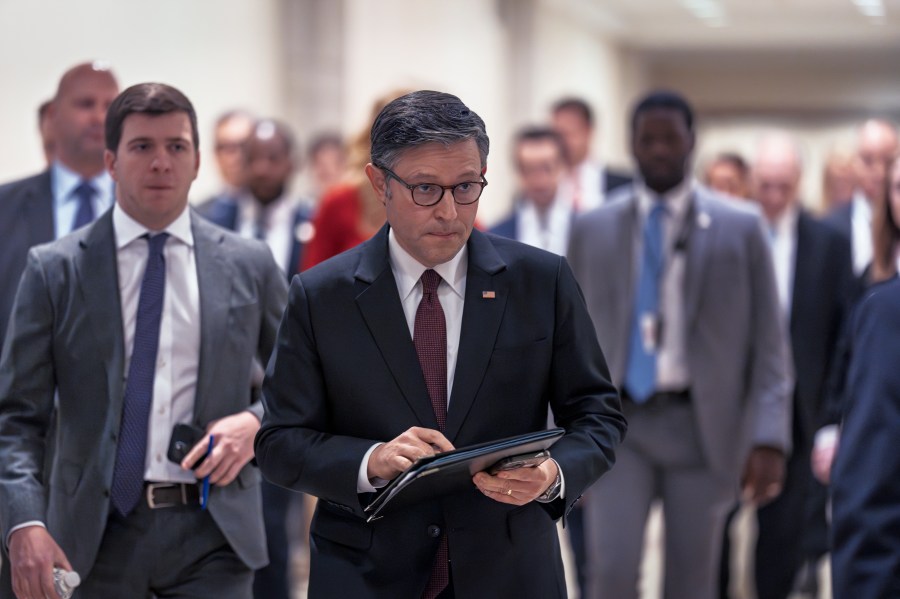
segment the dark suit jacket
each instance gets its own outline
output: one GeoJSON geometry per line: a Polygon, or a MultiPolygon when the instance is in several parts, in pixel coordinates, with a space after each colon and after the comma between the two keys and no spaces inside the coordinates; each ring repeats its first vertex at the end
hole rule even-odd
{"type": "Polygon", "coordinates": [[[795,427],[801,434],[799,450],[811,446],[813,436],[820,422],[826,380],[842,328],[852,282],[851,251],[849,241],[830,227],[815,220],[805,212],[800,212],[797,223],[796,256],[790,318],[790,333],[796,383],[794,395],[795,427]]]}
{"type": "Polygon", "coordinates": [[[633,177],[627,173],[604,168],[604,195],[607,195],[618,188],[631,184],[633,181],[633,177]]]}
{"type": "Polygon", "coordinates": [[[832,476],[833,526],[832,574],[835,599],[900,597],[900,448],[900,370],[897,359],[900,354],[900,280],[895,279],[875,286],[859,307],[851,326],[853,351],[848,381],[853,397],[845,417],[840,444],[832,476]]]}
{"type": "MultiPolygon", "coordinates": [[[[57,241],[31,249],[13,312],[0,368],[0,520],[4,540],[13,526],[32,520],[43,521],[82,577],[91,571],[110,512],[109,499],[124,392],[125,359],[114,234],[110,210],[95,223],[57,241]],[[49,473],[42,469],[46,441],[44,436],[53,406],[55,390],[59,397],[56,447],[49,473]]],[[[262,404],[251,404],[249,391],[252,359],[266,360],[274,344],[277,323],[285,303],[286,284],[267,247],[256,241],[242,239],[192,214],[192,221],[200,296],[201,344],[193,424],[205,427],[210,421],[248,409],[261,418],[262,404]]],[[[248,464],[230,486],[213,488],[208,510],[239,557],[252,569],[267,563],[257,468],[248,464]]]]}
{"type": "Polygon", "coordinates": [[[310,597],[414,598],[422,595],[439,540],[428,531],[434,525],[447,534],[456,597],[564,597],[566,592],[554,520],[570,508],[583,491],[612,465],[615,447],[622,437],[625,423],[578,286],[564,258],[475,230],[469,239],[466,293],[458,359],[444,435],[458,447],[546,428],[548,404],[566,433],[551,449],[565,477],[565,498],[546,505],[532,503],[517,508],[493,501],[471,487],[367,524],[363,510],[372,496],[357,494],[357,475],[365,453],[374,443],[390,440],[412,426],[438,428],[390,266],[387,224],[373,239],[293,278],[289,302],[263,388],[266,415],[256,443],[257,459],[265,476],[272,482],[320,497],[311,529],[310,597]]]}
{"type": "Polygon", "coordinates": [[[0,186],[0,347],[4,338],[20,277],[25,267],[28,250],[35,245],[54,240],[55,236],[50,170],[37,175],[0,186]]]}
{"type": "MultiPolygon", "coordinates": [[[[197,212],[212,222],[231,231],[237,231],[239,224],[238,220],[239,213],[237,204],[232,197],[219,196],[211,199],[197,207],[197,212]]],[[[298,272],[305,243],[299,234],[300,226],[310,220],[312,216],[311,211],[303,206],[298,206],[294,211],[291,227],[293,242],[288,262],[288,269],[287,276],[289,281],[298,272]]]]}

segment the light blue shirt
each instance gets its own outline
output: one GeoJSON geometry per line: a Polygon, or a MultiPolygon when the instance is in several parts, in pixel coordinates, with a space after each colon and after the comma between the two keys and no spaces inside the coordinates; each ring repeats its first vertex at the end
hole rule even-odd
{"type": "MultiPolygon", "coordinates": [[[[78,208],[78,198],[73,193],[82,180],[81,176],[72,171],[58,161],[54,161],[51,167],[51,188],[53,195],[53,211],[55,238],[58,239],[72,232],[72,228],[78,208]]],[[[112,206],[114,202],[113,182],[108,172],[105,171],[89,180],[96,192],[92,200],[95,218],[98,217],[112,206]]]]}

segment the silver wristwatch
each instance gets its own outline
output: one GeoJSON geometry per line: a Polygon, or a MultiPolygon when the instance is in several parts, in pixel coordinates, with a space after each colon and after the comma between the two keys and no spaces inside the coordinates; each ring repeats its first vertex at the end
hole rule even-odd
{"type": "Polygon", "coordinates": [[[561,486],[561,477],[558,472],[555,481],[540,495],[535,499],[537,502],[544,503],[550,503],[559,497],[561,486]]]}

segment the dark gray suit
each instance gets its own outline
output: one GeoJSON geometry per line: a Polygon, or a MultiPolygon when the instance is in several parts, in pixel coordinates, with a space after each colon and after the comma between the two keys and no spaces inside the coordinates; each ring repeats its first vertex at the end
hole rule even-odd
{"type": "MultiPolygon", "coordinates": [[[[125,355],[118,282],[115,238],[110,210],[95,223],[55,242],[31,249],[14,307],[0,365],[0,519],[4,541],[12,527],[27,521],[43,521],[81,576],[90,575],[110,513],[109,499],[124,392],[125,355]],[[46,426],[53,408],[55,390],[59,397],[56,451],[49,473],[43,471],[46,426]]],[[[251,364],[254,357],[266,361],[273,346],[278,323],[286,298],[286,284],[267,247],[258,242],[242,239],[191,214],[200,299],[201,341],[193,423],[199,426],[246,409],[262,417],[262,405],[249,399],[251,364]]],[[[266,558],[257,468],[248,464],[232,484],[211,490],[209,513],[239,558],[250,568],[265,566],[266,558]]]]}
{"type": "Polygon", "coordinates": [[[0,186],[0,346],[4,337],[20,277],[25,267],[28,250],[33,246],[55,240],[53,209],[53,198],[50,171],[47,170],[39,174],[0,186]]]}
{"type": "MultiPolygon", "coordinates": [[[[644,519],[652,499],[664,496],[667,525],[666,578],[667,596],[707,597],[712,593],[712,569],[717,560],[717,534],[752,446],[790,447],[790,366],[785,329],[779,310],[773,266],[759,215],[719,198],[700,186],[692,193],[693,211],[688,213],[686,244],[676,252],[684,262],[684,289],[685,347],[690,383],[689,403],[639,406],[625,403],[630,437],[623,443],[617,468],[592,488],[586,502],[588,547],[595,546],[591,569],[609,598],[635,597],[644,519]]],[[[623,189],[612,201],[578,219],[572,232],[568,257],[582,289],[615,385],[621,385],[625,378],[638,265],[635,256],[642,225],[635,192],[623,189]]]]}

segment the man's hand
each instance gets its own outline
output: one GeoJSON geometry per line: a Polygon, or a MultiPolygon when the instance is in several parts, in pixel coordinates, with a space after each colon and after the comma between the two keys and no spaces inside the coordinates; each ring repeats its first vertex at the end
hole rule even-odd
{"type": "Polygon", "coordinates": [[[536,467],[523,467],[512,470],[501,471],[495,475],[491,475],[486,472],[479,472],[473,478],[474,484],[487,496],[499,502],[515,505],[523,505],[532,501],[545,492],[555,481],[559,470],[555,460],[547,459],[536,467]]]}
{"type": "Polygon", "coordinates": [[[454,447],[443,434],[436,430],[417,427],[412,427],[394,439],[377,447],[370,455],[367,466],[367,475],[370,480],[377,478],[389,481],[411,466],[415,460],[434,455],[439,452],[452,451],[454,447]]]}
{"type": "Polygon", "coordinates": [[[785,472],[785,456],[781,450],[770,447],[759,446],[752,449],[745,466],[742,478],[742,484],[744,499],[752,502],[760,506],[767,504],[776,498],[781,493],[785,472]]]}
{"type": "Polygon", "coordinates": [[[214,437],[212,452],[194,472],[198,480],[210,475],[210,483],[222,486],[230,484],[237,476],[240,471],[253,457],[253,442],[261,423],[253,413],[245,411],[211,422],[207,427],[206,436],[194,446],[181,462],[181,467],[188,471],[209,449],[209,435],[214,437]]]}
{"type": "Polygon", "coordinates": [[[43,599],[57,596],[54,586],[52,570],[54,566],[69,570],[73,570],[64,553],[45,528],[41,526],[30,526],[14,531],[9,539],[9,555],[12,578],[12,587],[17,599],[43,599]]]}

